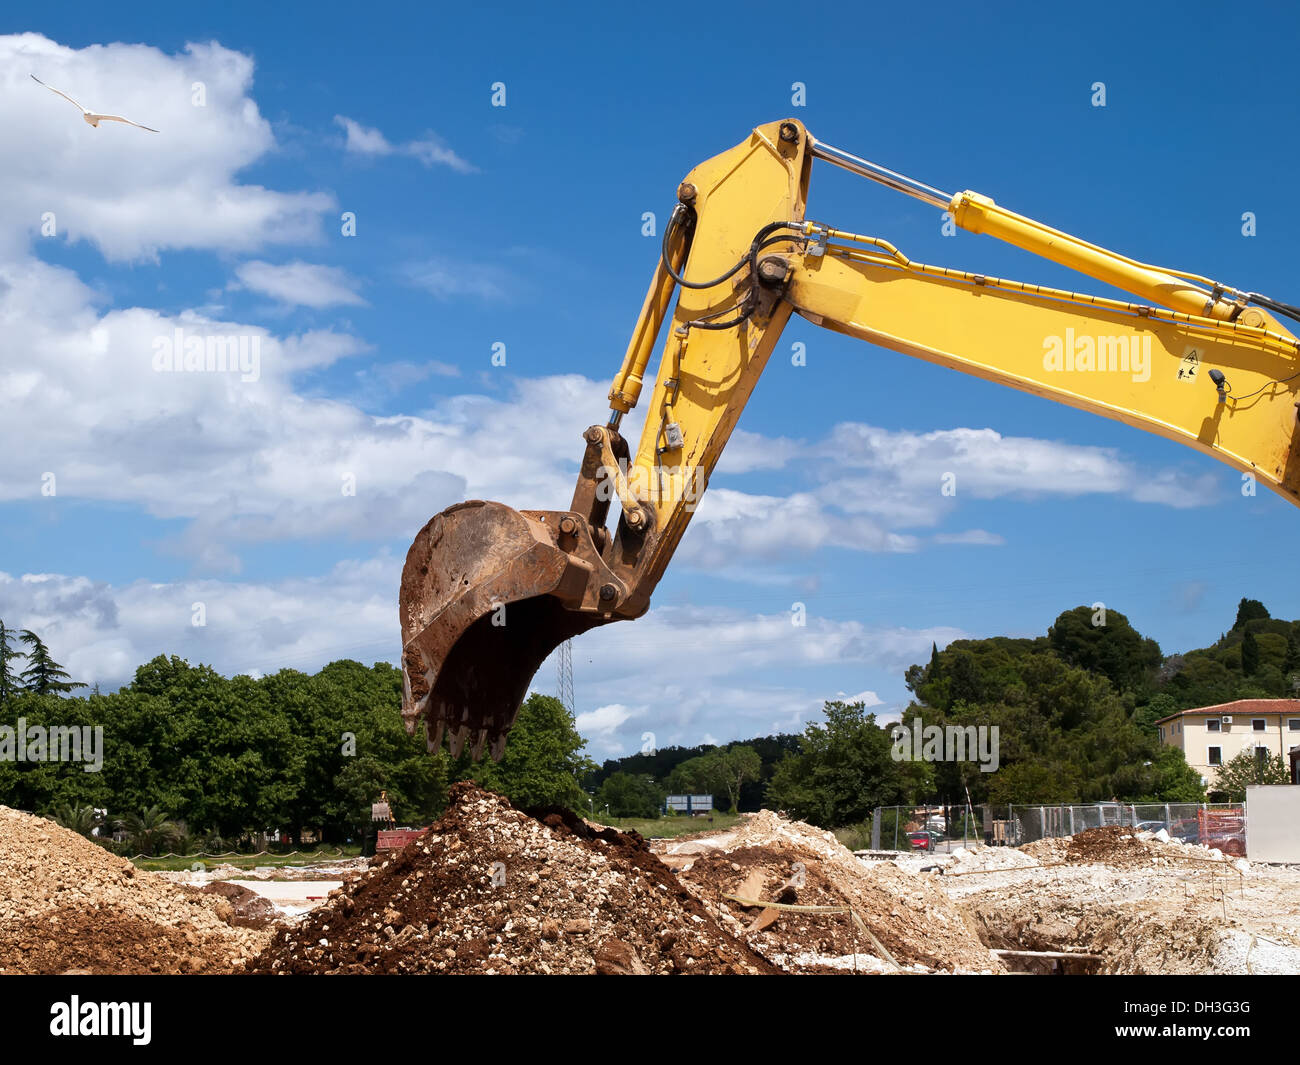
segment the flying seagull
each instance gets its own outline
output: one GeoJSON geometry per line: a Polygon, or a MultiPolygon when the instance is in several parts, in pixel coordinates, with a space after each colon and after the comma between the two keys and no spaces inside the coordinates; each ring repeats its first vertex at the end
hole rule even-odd
{"type": "Polygon", "coordinates": [[[124,123],[151,132],[160,132],[120,116],[95,113],[83,107],[69,96],[57,89],[43,82],[32,73],[31,78],[39,84],[67,100],[82,111],[83,120],[93,127],[98,128],[100,121],[111,121],[124,123]]]}

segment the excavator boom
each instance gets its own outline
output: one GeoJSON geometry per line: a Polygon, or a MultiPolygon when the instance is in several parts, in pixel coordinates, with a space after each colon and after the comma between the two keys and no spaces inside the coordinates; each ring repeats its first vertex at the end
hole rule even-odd
{"type": "Polygon", "coordinates": [[[640,616],[669,563],[733,429],[791,315],[883,347],[1124,422],[1209,453],[1300,505],[1300,439],[1297,434],[1300,343],[1273,315],[1300,316],[1296,308],[1195,275],[1146,265],[1016,214],[971,191],[951,195],[815,140],[800,123],[790,120],[757,127],[745,142],[695,168],[678,187],[678,201],[626,355],[610,389],[610,419],[587,429],[581,468],[568,511],[517,511],[497,502],[467,501],[436,515],[418,534],[405,562],[400,596],[406,729],[414,733],[423,717],[431,752],[449,735],[451,751],[499,756],[536,668],[561,642],[596,626],[640,616]],[[1129,293],[1134,300],[1099,296],[917,263],[884,238],[845,232],[804,217],[813,161],[834,164],[951,213],[957,227],[992,236],[1129,293]],[[663,344],[636,453],[619,433],[621,418],[639,402],[653,349],[663,344]]]}

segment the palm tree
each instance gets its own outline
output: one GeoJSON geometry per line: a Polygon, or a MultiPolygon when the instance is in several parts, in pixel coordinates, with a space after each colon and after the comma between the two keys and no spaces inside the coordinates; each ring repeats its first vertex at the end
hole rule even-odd
{"type": "Polygon", "coordinates": [[[117,826],[126,831],[132,846],[138,853],[152,855],[159,844],[173,842],[181,835],[181,828],[167,816],[156,804],[155,805],[138,814],[132,813],[126,815],[117,821],[117,826]]]}
{"type": "Polygon", "coordinates": [[[91,837],[94,829],[98,823],[98,818],[93,807],[89,805],[79,806],[66,802],[54,808],[52,812],[52,818],[59,825],[83,836],[91,837]]]}

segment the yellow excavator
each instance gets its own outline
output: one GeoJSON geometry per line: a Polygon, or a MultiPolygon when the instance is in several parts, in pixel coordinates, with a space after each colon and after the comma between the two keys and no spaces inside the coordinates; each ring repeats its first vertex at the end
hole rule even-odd
{"type": "Polygon", "coordinates": [[[569,510],[519,512],[498,502],[467,501],[435,515],[416,536],[404,566],[400,595],[405,725],[412,735],[424,717],[429,750],[440,750],[445,731],[453,757],[466,748],[498,759],[532,677],[555,646],[593,627],[642,615],[683,534],[701,494],[791,314],[870,343],[1099,414],[1189,445],[1238,469],[1300,504],[1300,438],[1297,433],[1300,342],[1274,316],[1300,320],[1298,308],[1197,275],[1147,265],[1013,213],[976,192],[946,193],[817,140],[796,120],[760,126],[740,145],[698,166],[681,182],[658,262],[624,359],[609,391],[610,417],[585,431],[585,450],[569,510]],[[1093,295],[914,262],[886,239],[842,231],[804,216],[814,161],[832,164],[939,208],[956,227],[998,238],[1130,294],[1134,300],[1093,295]],[[621,419],[639,402],[648,362],[661,334],[666,337],[645,423],[635,455],[619,432],[621,419]],[[607,527],[613,500],[620,508],[614,529],[607,527]]]}

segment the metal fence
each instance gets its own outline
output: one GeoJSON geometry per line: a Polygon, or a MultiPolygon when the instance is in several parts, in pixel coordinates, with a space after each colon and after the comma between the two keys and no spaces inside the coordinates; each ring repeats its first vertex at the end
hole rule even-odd
{"type": "Polygon", "coordinates": [[[1066,805],[1004,805],[877,807],[871,820],[871,845],[873,850],[949,850],[958,845],[1018,846],[1044,838],[1064,838],[1092,828],[1115,826],[1167,832],[1171,838],[1188,843],[1201,843],[1234,855],[1245,855],[1245,809],[1242,804],[1172,803],[1133,804],[1108,802],[1066,805]]]}

